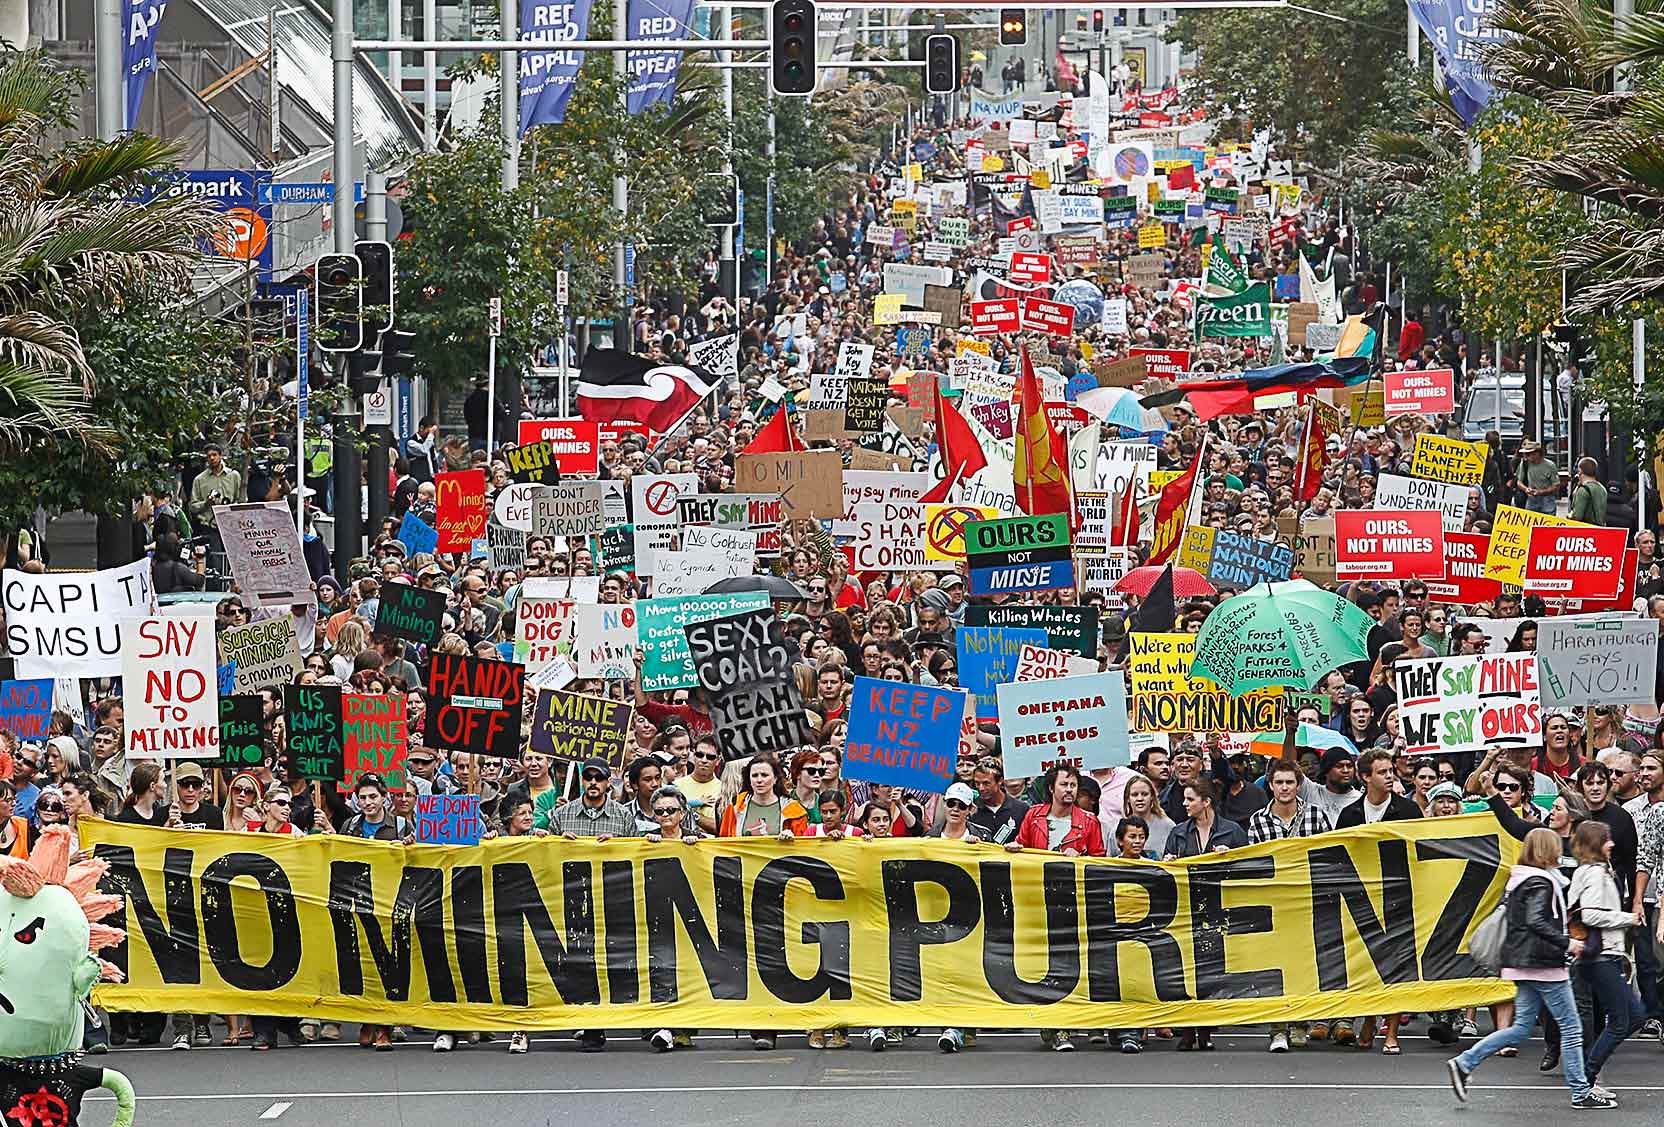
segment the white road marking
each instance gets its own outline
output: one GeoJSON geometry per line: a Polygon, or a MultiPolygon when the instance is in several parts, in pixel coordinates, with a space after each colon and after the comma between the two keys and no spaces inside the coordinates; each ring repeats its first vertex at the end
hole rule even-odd
{"type": "Polygon", "coordinates": [[[274,1103],[261,1114],[260,1119],[265,1120],[275,1120],[279,1118],[292,1106],[292,1102],[284,1101],[274,1103]]]}

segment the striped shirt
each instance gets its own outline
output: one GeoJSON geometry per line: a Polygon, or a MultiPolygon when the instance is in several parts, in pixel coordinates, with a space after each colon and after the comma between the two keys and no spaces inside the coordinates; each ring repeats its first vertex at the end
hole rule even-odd
{"type": "Polygon", "coordinates": [[[1255,812],[1249,819],[1248,832],[1250,844],[1296,837],[1308,837],[1328,832],[1332,827],[1327,814],[1315,805],[1298,799],[1294,817],[1286,823],[1273,812],[1273,807],[1268,805],[1255,812]]]}
{"type": "Polygon", "coordinates": [[[608,797],[600,807],[591,808],[581,798],[561,804],[549,816],[549,831],[553,834],[571,833],[580,837],[638,837],[636,811],[608,797]]]}

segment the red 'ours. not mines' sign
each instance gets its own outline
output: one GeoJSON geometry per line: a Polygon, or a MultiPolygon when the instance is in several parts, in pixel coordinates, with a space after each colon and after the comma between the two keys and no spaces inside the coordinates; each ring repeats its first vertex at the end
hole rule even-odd
{"type": "Polygon", "coordinates": [[[1616,596],[1622,577],[1622,565],[1629,531],[1622,528],[1536,526],[1530,530],[1523,574],[1523,590],[1574,598],[1608,599],[1616,596]]]}
{"type": "Polygon", "coordinates": [[[1389,372],[1384,375],[1383,399],[1384,411],[1389,416],[1401,414],[1447,414],[1454,411],[1454,373],[1452,369],[1429,369],[1389,372]]]}
{"type": "Polygon", "coordinates": [[[1335,513],[1337,579],[1373,578],[1378,579],[1444,579],[1445,573],[1442,513],[1430,510],[1340,510],[1335,513]]]}

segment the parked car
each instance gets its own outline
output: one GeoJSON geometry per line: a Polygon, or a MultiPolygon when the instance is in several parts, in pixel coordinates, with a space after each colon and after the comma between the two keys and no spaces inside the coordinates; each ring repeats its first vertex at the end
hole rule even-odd
{"type": "MultiPolygon", "coordinates": [[[[1498,430],[1506,450],[1515,450],[1525,436],[1526,405],[1525,400],[1526,383],[1524,375],[1504,372],[1499,382],[1494,375],[1483,373],[1471,387],[1459,411],[1461,437],[1469,441],[1482,441],[1487,431],[1498,430]],[[1498,409],[1500,395],[1500,420],[1498,409]]],[[[1541,433],[1551,445],[1563,440],[1569,432],[1569,424],[1563,413],[1555,418],[1553,381],[1545,379],[1542,384],[1541,413],[1541,433]]]]}

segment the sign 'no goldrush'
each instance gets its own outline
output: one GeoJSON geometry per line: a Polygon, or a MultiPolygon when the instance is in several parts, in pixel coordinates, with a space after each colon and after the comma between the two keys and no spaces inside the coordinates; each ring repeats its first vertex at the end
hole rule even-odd
{"type": "Polygon", "coordinates": [[[244,1012],[445,1028],[748,1027],[900,1024],[1068,1028],[1230,1024],[1313,1019],[1329,1014],[1448,1010],[1511,998],[1513,985],[1481,975],[1466,951],[1466,936],[1498,901],[1518,844],[1487,814],[1376,825],[1347,833],[1289,839],[1171,864],[1076,858],[953,842],[714,839],[693,846],[622,839],[601,843],[512,837],[469,847],[406,846],[331,836],[284,838],[83,821],[81,838],[112,864],[106,887],[125,893],[127,942],[108,953],[129,981],[97,988],[96,1001],[114,1010],[244,1012]]]}

